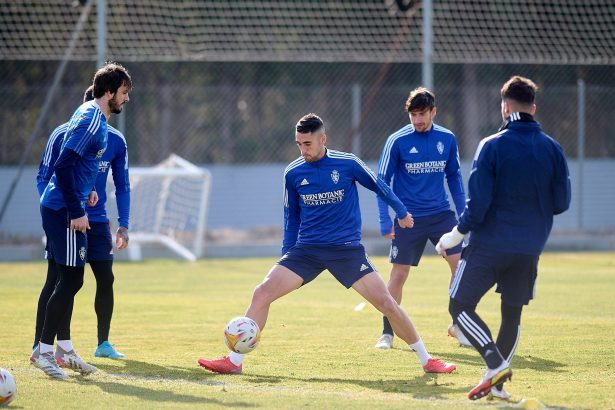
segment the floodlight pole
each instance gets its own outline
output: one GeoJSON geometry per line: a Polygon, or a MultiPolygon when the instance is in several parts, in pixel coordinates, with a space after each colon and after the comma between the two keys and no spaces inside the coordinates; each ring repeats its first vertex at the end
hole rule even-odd
{"type": "Polygon", "coordinates": [[[583,229],[583,189],[585,150],[585,115],[586,105],[585,84],[584,80],[580,79],[577,81],[578,89],[577,131],[578,136],[577,145],[577,190],[576,194],[578,199],[577,205],[577,229],[583,229]]]}
{"type": "Polygon", "coordinates": [[[96,69],[102,67],[105,61],[106,57],[106,4],[106,0],[97,0],[97,65],[96,69]]]}
{"type": "Polygon", "coordinates": [[[357,130],[352,141],[352,148],[351,152],[360,158],[362,154],[361,150],[362,146],[360,127],[361,119],[361,86],[358,84],[352,84],[352,104],[351,119],[352,123],[351,125],[353,130],[357,130]]]}
{"type": "Polygon", "coordinates": [[[433,35],[432,18],[433,5],[432,0],[423,0],[422,4],[423,12],[423,51],[422,74],[422,85],[433,92],[433,73],[432,54],[433,48],[432,39],[433,35]]]}
{"type": "MultiPolygon", "coordinates": [[[[107,0],[97,0],[97,63],[96,69],[102,67],[107,59],[107,0]]],[[[125,106],[121,113],[117,115],[117,129],[123,134],[125,134],[126,122],[126,116],[125,112],[126,108],[125,106]]]]}

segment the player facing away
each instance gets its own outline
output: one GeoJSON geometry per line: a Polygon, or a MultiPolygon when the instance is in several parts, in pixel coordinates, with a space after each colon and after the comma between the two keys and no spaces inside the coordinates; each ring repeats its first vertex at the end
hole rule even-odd
{"type": "MultiPolygon", "coordinates": [[[[408,277],[411,266],[418,266],[428,239],[435,245],[443,234],[451,230],[458,223],[455,214],[451,209],[444,185],[445,177],[458,215],[462,213],[465,207],[465,196],[455,135],[449,130],[433,122],[436,112],[435,97],[433,93],[425,88],[419,87],[411,91],[404,107],[409,116],[410,123],[389,136],[386,142],[379,161],[378,175],[387,185],[391,185],[393,191],[414,217],[414,229],[400,229],[398,223],[390,220],[388,204],[378,196],[378,203],[381,235],[391,240],[390,259],[392,266],[387,287],[394,299],[400,304],[402,299],[403,287],[408,277]]],[[[388,318],[383,316],[383,333],[374,347],[387,350],[392,347],[394,333],[388,318]]],[[[461,244],[448,250],[445,257],[451,272],[451,283],[460,257],[461,244]]],[[[449,335],[457,338],[461,345],[472,346],[453,323],[448,330],[449,335]]]]}
{"type": "Polygon", "coordinates": [[[111,114],[121,112],[122,106],[129,101],[129,92],[132,86],[132,81],[126,69],[117,63],[108,63],[95,73],[93,81],[93,100],[82,104],[74,113],[69,122],[59,156],[54,165],[54,172],[40,198],[42,222],[47,239],[48,250],[53,255],[58,281],[48,301],[39,344],[30,357],[31,362],[52,378],[64,379],[68,377],[58,364],[84,374],[96,372],[96,368],[84,362],[71,346],[57,346],[55,356],[53,350],[54,340],[66,315],[70,314],[75,295],[83,285],[84,268],[87,258],[87,230],[91,228],[85,209],[86,201],[95,204],[98,198],[94,189],[99,169],[99,162],[107,147],[108,132],[107,121],[111,114]]]}
{"type": "MultiPolygon", "coordinates": [[[[124,249],[128,244],[128,229],[130,206],[130,189],[128,167],[128,157],[126,141],[121,132],[108,125],[108,137],[107,148],[100,160],[95,186],[98,202],[92,206],[86,207],[90,228],[87,232],[87,259],[96,279],[96,293],[94,306],[97,315],[98,335],[98,346],[94,353],[96,357],[120,358],[125,356],[116,350],[109,341],[110,326],[114,304],[113,284],[114,280],[113,267],[113,244],[110,226],[105,207],[107,197],[106,186],[109,170],[112,169],[119,219],[119,226],[116,232],[115,244],[118,250],[124,249]]],[[[40,161],[37,179],[37,190],[42,194],[53,173],[53,166],[58,158],[63,140],[69,123],[64,123],[56,128],[50,136],[40,161]]],[[[45,255],[48,263],[46,280],[39,298],[37,313],[34,349],[38,346],[48,301],[55,288],[58,277],[52,252],[48,250],[45,255]]],[[[69,314],[65,315],[65,322],[59,326],[56,342],[66,350],[71,351],[70,322],[72,311],[72,305],[69,314]]],[[[85,91],[84,102],[93,100],[93,85],[85,91]]]]}
{"type": "Polygon", "coordinates": [[[567,210],[570,204],[571,190],[567,163],[561,146],[541,130],[540,124],[534,120],[536,86],[531,80],[515,75],[504,84],[501,90],[501,112],[505,122],[499,132],[482,140],[477,148],[469,181],[469,200],[457,226],[441,237],[436,247],[441,254],[460,243],[466,233],[471,232],[469,244],[464,250],[450,292],[449,310],[453,319],[485,361],[487,369],[480,383],[468,393],[468,397],[474,401],[490,393],[494,397],[507,400],[511,397],[503,388],[503,383],[512,377],[510,365],[520,338],[520,323],[522,309],[534,296],[538,260],[551,230],[554,216],[567,210]],[[495,344],[488,326],[474,311],[483,296],[494,284],[501,295],[501,324],[495,344]]]}
{"type": "MultiPolygon", "coordinates": [[[[325,144],[327,139],[323,122],[316,114],[308,114],[301,118],[296,126],[295,141],[300,150],[301,156],[286,167],[284,174],[284,236],[282,250],[283,256],[271,269],[261,284],[255,288],[250,305],[245,315],[255,321],[262,330],[265,326],[271,303],[315,279],[326,268],[346,288],[352,288],[389,318],[395,331],[416,353],[426,373],[449,373],[455,370],[455,365],[431,357],[408,316],[389,293],[381,277],[371,263],[361,243],[361,219],[356,182],[378,194],[395,210],[401,229],[411,228],[413,224],[412,216],[391,190],[355,155],[327,149],[325,144]]],[[[213,372],[229,374],[241,374],[244,355],[231,352],[228,356],[215,360],[198,359],[198,364],[213,372]]]]}

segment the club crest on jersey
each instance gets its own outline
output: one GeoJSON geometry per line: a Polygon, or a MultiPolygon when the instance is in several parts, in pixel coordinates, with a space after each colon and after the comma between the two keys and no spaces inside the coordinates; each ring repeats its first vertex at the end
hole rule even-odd
{"type": "Polygon", "coordinates": [[[98,151],[96,155],[96,159],[100,159],[104,153],[106,149],[106,147],[98,151]]]}
{"type": "Polygon", "coordinates": [[[80,257],[82,261],[84,261],[86,256],[86,251],[85,247],[82,246],[79,250],[79,257],[80,257]]]}
{"type": "Polygon", "coordinates": [[[442,155],[444,151],[444,144],[440,141],[438,141],[436,145],[436,147],[439,153],[440,154],[442,155]]]}
{"type": "Polygon", "coordinates": [[[336,184],[339,182],[339,172],[337,170],[333,170],[331,174],[332,181],[336,184]]]}
{"type": "Polygon", "coordinates": [[[396,259],[398,254],[398,250],[397,246],[392,246],[391,249],[390,256],[391,254],[391,259],[396,259]]]}

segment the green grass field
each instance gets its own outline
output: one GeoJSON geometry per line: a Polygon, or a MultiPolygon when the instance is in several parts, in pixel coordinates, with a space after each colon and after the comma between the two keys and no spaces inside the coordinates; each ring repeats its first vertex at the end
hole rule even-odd
{"type": "MultiPolygon", "coordinates": [[[[72,330],[74,343],[80,355],[101,370],[98,374],[85,378],[72,373],[69,382],[54,381],[29,364],[37,298],[44,279],[45,263],[0,263],[0,367],[8,368],[17,379],[18,395],[10,407],[35,409],[102,408],[177,408],[230,407],[253,408],[507,408],[506,404],[466,400],[466,394],[480,378],[484,363],[473,349],[461,348],[445,333],[450,320],[447,310],[448,269],[439,257],[429,256],[412,272],[405,289],[403,306],[409,313],[431,353],[459,365],[455,374],[434,376],[424,374],[417,359],[398,338],[392,351],[382,351],[372,348],[381,330],[381,315],[370,306],[357,313],[353,308],[363,300],[353,290],[346,290],[326,272],[309,285],[273,304],[260,346],[246,358],[242,376],[224,376],[207,373],[196,364],[197,357],[214,357],[227,353],[222,334],[226,321],[245,312],[253,287],[258,284],[276,259],[204,260],[194,264],[172,261],[116,264],[115,309],[111,337],[117,348],[128,355],[126,360],[95,359],[96,325],[93,304],[95,280],[87,267],[85,285],[76,298],[72,330]]],[[[551,407],[577,409],[615,409],[615,395],[611,383],[615,376],[615,253],[560,253],[542,255],[536,299],[524,310],[520,345],[513,363],[514,378],[506,387],[515,399],[534,398],[551,407]]],[[[499,324],[499,299],[492,291],[479,306],[479,312],[496,334],[499,324]]],[[[389,265],[385,258],[372,259],[387,278],[389,265]]]]}

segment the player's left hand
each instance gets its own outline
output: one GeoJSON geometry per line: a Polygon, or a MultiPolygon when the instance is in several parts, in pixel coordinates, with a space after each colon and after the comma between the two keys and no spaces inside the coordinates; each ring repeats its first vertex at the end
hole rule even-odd
{"type": "Polygon", "coordinates": [[[97,204],[98,200],[98,195],[96,191],[91,191],[88,197],[87,205],[90,206],[94,206],[97,204]]]}
{"type": "Polygon", "coordinates": [[[124,227],[121,226],[117,228],[116,235],[116,239],[115,243],[118,250],[122,250],[126,248],[128,245],[129,240],[128,229],[124,227]]]}
{"type": "Polygon", "coordinates": [[[461,234],[458,230],[456,225],[451,231],[443,235],[442,236],[439,241],[435,246],[436,252],[438,252],[442,257],[446,258],[446,250],[452,248],[456,246],[464,240],[464,234],[461,234]]]}
{"type": "Polygon", "coordinates": [[[410,213],[406,213],[408,214],[403,218],[398,218],[398,222],[401,228],[412,228],[414,224],[414,221],[412,216],[410,213]]]}

